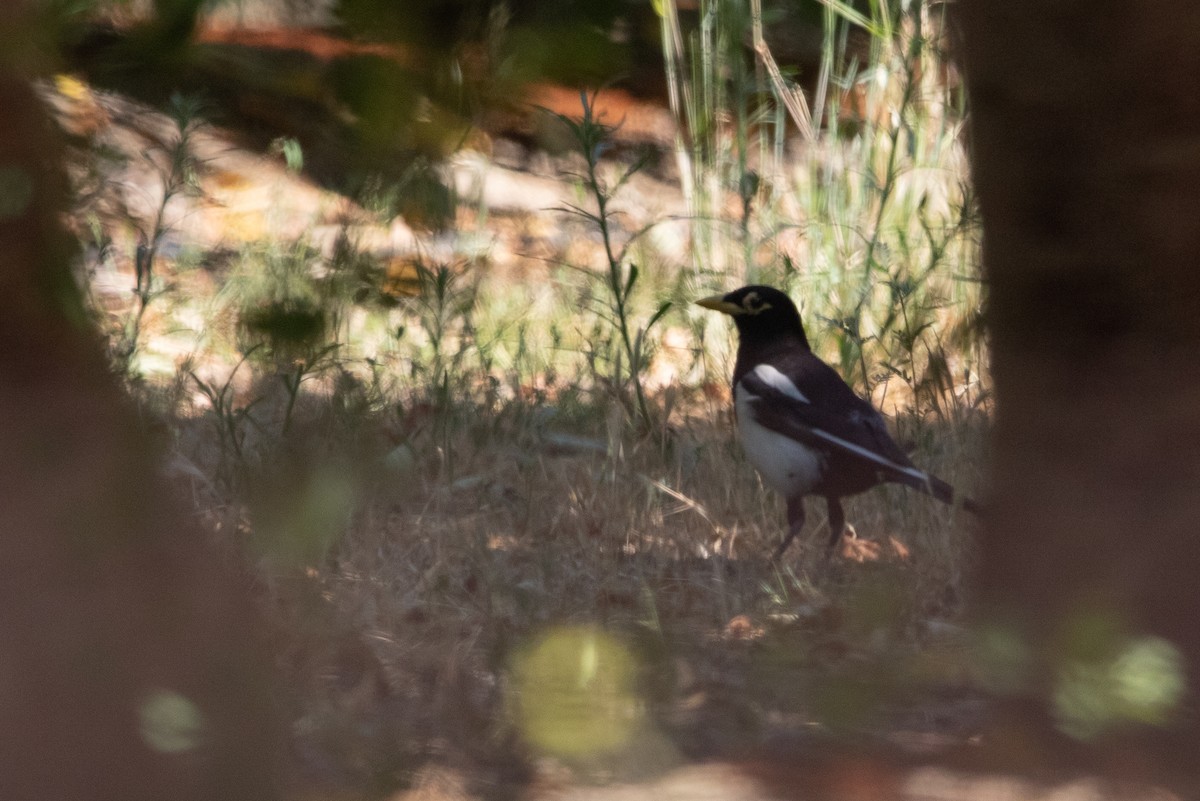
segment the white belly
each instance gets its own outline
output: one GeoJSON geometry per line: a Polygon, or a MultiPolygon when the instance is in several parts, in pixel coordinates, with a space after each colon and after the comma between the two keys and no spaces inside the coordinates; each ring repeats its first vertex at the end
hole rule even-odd
{"type": "Polygon", "coordinates": [[[742,444],[748,459],[768,486],[787,497],[805,494],[819,481],[822,461],[820,454],[788,437],[765,428],[754,420],[749,394],[739,385],[735,390],[735,404],[738,426],[742,444]]]}

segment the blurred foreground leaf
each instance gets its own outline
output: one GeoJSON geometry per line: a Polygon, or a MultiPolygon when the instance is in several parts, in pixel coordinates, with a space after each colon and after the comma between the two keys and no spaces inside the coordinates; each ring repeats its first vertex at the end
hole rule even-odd
{"type": "Polygon", "coordinates": [[[515,703],[519,728],[536,748],[561,756],[580,757],[617,750],[627,743],[639,726],[643,711],[634,688],[636,662],[628,649],[614,638],[595,627],[578,626],[552,629],[519,656],[515,663],[516,685],[515,703]]]}

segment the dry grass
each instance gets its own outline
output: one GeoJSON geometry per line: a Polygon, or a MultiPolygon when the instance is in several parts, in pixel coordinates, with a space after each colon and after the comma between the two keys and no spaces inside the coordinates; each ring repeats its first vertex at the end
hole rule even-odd
{"type": "MultiPolygon", "coordinates": [[[[467,778],[464,793],[502,798],[556,763],[581,778],[631,777],[668,769],[691,757],[747,753],[781,739],[837,736],[952,741],[971,731],[972,715],[960,713],[968,665],[955,628],[970,560],[970,520],[902,488],[876,490],[850,502],[849,517],[863,540],[903,542],[909,556],[862,562],[823,556],[824,530],[815,530],[776,567],[765,559],[782,530],[782,502],[761,486],[735,441],[725,399],[696,392],[655,435],[634,439],[611,403],[555,417],[552,404],[513,400],[489,408],[412,406],[404,416],[391,409],[345,416],[346,388],[328,397],[311,392],[299,401],[290,432],[247,440],[244,471],[228,486],[181,477],[224,537],[260,548],[257,566],[272,619],[296,743],[296,767],[303,786],[339,796],[370,797],[420,782],[431,764],[467,778]],[[517,687],[521,655],[542,638],[583,625],[608,634],[632,663],[630,729],[601,747],[557,753],[530,734],[517,687]]],[[[965,415],[947,423],[907,419],[899,434],[922,445],[915,460],[964,486],[977,486],[987,420],[965,415]]],[[[178,452],[204,476],[219,476],[220,453],[209,411],[181,421],[178,452]]],[[[287,399],[279,392],[253,410],[260,421],[280,420],[287,399]]],[[[817,503],[809,526],[824,523],[817,503]]]]}

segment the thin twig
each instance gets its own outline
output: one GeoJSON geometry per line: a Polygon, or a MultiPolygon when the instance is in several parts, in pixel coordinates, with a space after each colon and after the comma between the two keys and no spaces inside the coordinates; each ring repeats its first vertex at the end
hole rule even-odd
{"type": "Polygon", "coordinates": [[[761,0],[751,0],[753,43],[754,50],[775,88],[777,96],[781,99],[805,141],[810,143],[816,140],[813,127],[811,114],[806,100],[801,90],[789,86],[778,66],[763,36],[762,27],[761,0]]]}

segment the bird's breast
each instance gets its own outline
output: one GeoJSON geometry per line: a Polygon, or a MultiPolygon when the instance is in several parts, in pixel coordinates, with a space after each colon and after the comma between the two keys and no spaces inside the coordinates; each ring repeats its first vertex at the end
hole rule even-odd
{"type": "Polygon", "coordinates": [[[740,383],[735,389],[735,407],[741,443],[748,459],[759,473],[766,484],[787,497],[806,494],[820,481],[824,460],[820,453],[784,435],[764,427],[755,420],[751,401],[753,397],[740,383]]]}

